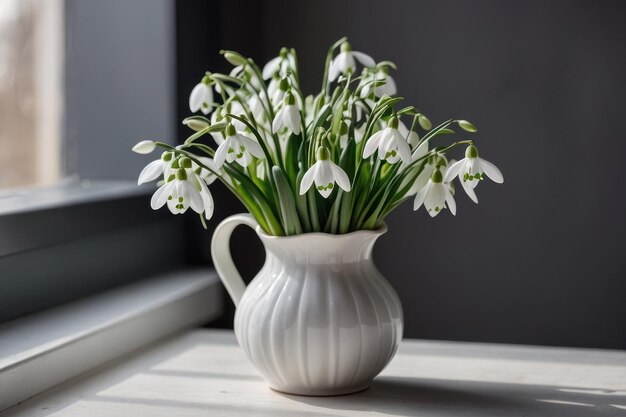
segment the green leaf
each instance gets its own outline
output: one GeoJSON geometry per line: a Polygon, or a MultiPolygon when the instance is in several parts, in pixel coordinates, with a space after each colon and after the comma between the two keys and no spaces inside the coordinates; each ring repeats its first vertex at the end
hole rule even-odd
{"type": "Polygon", "coordinates": [[[308,211],[307,199],[307,195],[300,195],[299,191],[299,187],[303,176],[305,171],[300,171],[297,176],[295,189],[296,189],[295,197],[296,203],[296,207],[299,217],[301,221],[301,225],[305,233],[312,232],[312,227],[308,211]]]}
{"type": "Polygon", "coordinates": [[[280,205],[280,211],[284,230],[287,235],[292,235],[301,234],[302,230],[298,216],[294,197],[294,193],[289,184],[287,177],[284,172],[279,166],[273,166],[271,174],[273,176],[280,205]]]}
{"type": "Polygon", "coordinates": [[[342,152],[339,161],[339,165],[346,173],[352,182],[354,178],[355,172],[356,150],[356,144],[355,139],[351,138],[342,152]]]}
{"type": "Polygon", "coordinates": [[[302,138],[301,135],[297,135],[291,134],[287,140],[287,144],[285,156],[285,170],[290,183],[290,184],[295,187],[297,174],[299,169],[298,164],[299,159],[298,157],[302,142],[302,138]]]}
{"type": "Polygon", "coordinates": [[[468,132],[473,132],[471,133],[477,132],[477,128],[470,122],[466,120],[457,120],[457,124],[464,130],[468,132]]]}

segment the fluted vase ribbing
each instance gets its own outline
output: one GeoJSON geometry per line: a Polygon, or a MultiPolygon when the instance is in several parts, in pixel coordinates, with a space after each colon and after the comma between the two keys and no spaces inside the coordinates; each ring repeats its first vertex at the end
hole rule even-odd
{"type": "Polygon", "coordinates": [[[342,235],[312,233],[286,237],[275,237],[264,234],[250,215],[234,215],[222,222],[215,232],[212,244],[213,259],[218,272],[237,307],[235,317],[234,330],[238,341],[248,357],[273,389],[291,394],[312,395],[338,395],[364,390],[392,358],[402,337],[403,323],[402,308],[397,294],[373,264],[372,251],[375,240],[387,230],[385,226],[373,231],[359,231],[342,235]],[[235,268],[228,249],[228,241],[233,229],[240,224],[247,224],[255,229],[266,249],[266,262],[247,289],[235,268]]]}

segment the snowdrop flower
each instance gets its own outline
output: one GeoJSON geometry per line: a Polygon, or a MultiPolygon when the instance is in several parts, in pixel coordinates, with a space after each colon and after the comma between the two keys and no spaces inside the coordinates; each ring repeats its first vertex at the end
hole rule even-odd
{"type": "Polygon", "coordinates": [[[248,106],[252,114],[257,121],[263,120],[265,116],[265,110],[263,105],[263,101],[267,101],[266,96],[264,91],[262,91],[258,94],[254,94],[249,98],[248,102],[248,106]]]}
{"type": "Polygon", "coordinates": [[[301,124],[301,117],[299,109],[295,104],[295,98],[290,91],[285,98],[284,104],[281,109],[276,115],[272,124],[272,131],[277,132],[283,127],[287,128],[288,132],[291,132],[296,135],[300,133],[301,129],[300,122],[301,124]]]}
{"type": "Polygon", "coordinates": [[[434,217],[447,207],[453,215],[456,215],[456,205],[450,184],[446,182],[443,182],[443,175],[439,169],[436,169],[432,174],[426,185],[418,192],[414,201],[414,210],[418,209],[423,205],[424,205],[430,216],[434,217]]]}
{"type": "Polygon", "coordinates": [[[153,141],[147,140],[143,140],[145,141],[141,141],[135,145],[132,149],[135,153],[142,154],[149,154],[154,151],[156,147],[156,143],[153,141]]]}
{"type": "Polygon", "coordinates": [[[288,78],[282,78],[279,83],[277,88],[276,88],[271,95],[271,101],[273,106],[278,106],[284,99],[287,92],[290,88],[290,84],[288,78]]]}
{"type": "Polygon", "coordinates": [[[457,175],[465,191],[472,201],[478,203],[477,197],[473,189],[478,185],[479,181],[484,179],[485,175],[493,181],[497,183],[503,183],[504,180],[501,172],[495,165],[479,157],[477,149],[474,145],[470,145],[466,150],[464,158],[450,166],[445,176],[445,181],[449,182],[457,175]]]}
{"type": "Polygon", "coordinates": [[[160,176],[165,174],[166,178],[170,176],[171,165],[174,161],[174,157],[172,152],[164,152],[160,159],[153,161],[146,166],[140,173],[138,179],[138,185],[139,185],[155,180],[160,176]]]}
{"type": "Polygon", "coordinates": [[[322,146],[317,151],[317,162],[311,166],[303,176],[300,187],[300,195],[304,195],[314,182],[319,193],[326,199],[331,194],[335,183],[346,192],[350,191],[351,187],[349,178],[343,169],[330,160],[330,152],[326,147],[322,146]]]}
{"type": "Polygon", "coordinates": [[[388,73],[388,66],[382,66],[384,67],[377,68],[371,71],[368,71],[367,75],[363,78],[363,82],[368,82],[368,84],[363,87],[361,91],[360,96],[364,98],[369,97],[373,90],[375,96],[380,97],[385,95],[392,96],[397,93],[397,89],[395,81],[388,73]],[[378,83],[382,85],[375,85],[378,83]]]}
{"type": "Polygon", "coordinates": [[[274,74],[285,77],[288,73],[288,69],[295,67],[294,59],[292,55],[288,52],[287,48],[283,47],[280,51],[279,55],[268,62],[264,67],[262,73],[262,78],[266,80],[272,78],[274,74]]]}
{"type": "Polygon", "coordinates": [[[167,203],[169,210],[174,214],[181,214],[186,212],[190,206],[194,212],[201,213],[205,210],[203,199],[199,191],[191,185],[187,178],[186,170],[181,168],[159,188],[155,192],[151,200],[151,206],[153,210],[157,210],[167,203]]]}
{"type": "Polygon", "coordinates": [[[373,67],[376,65],[374,60],[368,55],[362,52],[352,51],[351,45],[347,42],[344,42],[341,46],[341,51],[331,62],[329,70],[329,81],[333,81],[338,77],[340,73],[346,74],[354,71],[356,67],[355,58],[363,65],[366,67],[373,67]]]}
{"type": "MultiPolygon", "coordinates": [[[[448,163],[444,155],[434,154],[425,159],[422,170],[407,193],[406,196],[414,195],[426,185],[436,170],[440,170],[443,176],[446,174],[448,163]]],[[[419,156],[414,154],[413,161],[415,161],[424,156],[425,154],[419,156]]]]}
{"type": "Polygon", "coordinates": [[[339,141],[341,148],[345,148],[347,146],[348,140],[349,127],[347,122],[343,119],[340,124],[339,131],[339,141]]]}
{"type": "Polygon", "coordinates": [[[384,84],[375,87],[375,96],[381,97],[385,95],[392,96],[397,93],[397,89],[396,84],[394,80],[388,73],[388,67],[382,67],[377,70],[375,77],[376,81],[384,81],[384,84]]]}
{"type": "Polygon", "coordinates": [[[207,74],[207,76],[203,77],[202,81],[195,86],[190,94],[189,103],[190,110],[195,113],[200,110],[206,115],[211,112],[214,101],[213,92],[209,84],[210,82],[210,78],[207,74]]]}
{"type": "Polygon", "coordinates": [[[225,161],[230,163],[235,161],[244,167],[248,166],[253,156],[260,159],[264,157],[263,151],[260,145],[248,137],[236,131],[235,127],[230,123],[226,129],[226,138],[219,146],[215,153],[214,161],[217,168],[221,168],[225,161]]]}
{"type": "Polygon", "coordinates": [[[394,115],[389,122],[388,127],[384,128],[373,135],[369,138],[364,148],[363,158],[369,158],[377,149],[379,159],[384,160],[390,163],[395,163],[401,160],[406,164],[410,163],[411,159],[411,151],[410,147],[398,129],[399,121],[394,115]]]}
{"type": "Polygon", "coordinates": [[[199,191],[203,204],[203,211],[206,219],[209,220],[212,216],[214,212],[214,200],[207,186],[211,184],[218,178],[213,172],[217,172],[218,170],[215,163],[212,159],[205,157],[198,157],[199,162],[211,170],[202,167],[188,158],[183,158],[180,163],[183,169],[185,169],[187,174],[189,183],[197,190],[199,191]]]}

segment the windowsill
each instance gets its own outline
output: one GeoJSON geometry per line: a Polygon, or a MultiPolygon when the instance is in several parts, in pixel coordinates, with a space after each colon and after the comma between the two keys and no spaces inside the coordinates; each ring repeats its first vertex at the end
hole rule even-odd
{"type": "Polygon", "coordinates": [[[106,200],[116,199],[117,200],[131,197],[148,195],[152,190],[149,186],[140,187],[132,181],[111,181],[100,180],[96,181],[84,180],[71,180],[57,185],[42,187],[30,187],[18,188],[0,191],[0,216],[59,208],[106,200]]]}
{"type": "Polygon", "coordinates": [[[74,181],[72,182],[49,187],[16,189],[0,193],[0,257],[55,244],[62,243],[131,226],[149,223],[165,217],[162,212],[151,211],[149,203],[149,195],[154,189],[149,186],[139,187],[132,181],[74,181]]]}
{"type": "Polygon", "coordinates": [[[209,269],[171,273],[115,289],[108,292],[7,323],[0,327],[0,411],[58,384],[184,328],[197,324],[205,323],[218,317],[222,310],[222,293],[216,273],[209,269]]]}

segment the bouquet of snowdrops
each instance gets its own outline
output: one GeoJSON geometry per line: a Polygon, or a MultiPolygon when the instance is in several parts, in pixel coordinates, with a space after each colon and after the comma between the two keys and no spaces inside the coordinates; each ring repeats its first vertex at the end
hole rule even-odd
{"type": "Polygon", "coordinates": [[[434,127],[426,116],[414,106],[404,106],[402,97],[396,97],[396,84],[388,72],[396,66],[390,61],[375,62],[369,55],[354,50],[344,37],[331,46],[326,57],[321,91],[316,95],[305,96],[300,87],[296,50],[285,48],[261,69],[253,60],[233,51],[222,51],[227,61],[235,66],[229,74],[207,72],[191,93],[189,103],[191,111],[203,113],[187,118],[182,122],[194,132],[182,145],[174,147],[163,142],[141,141],[132,150],[145,155],[158,147],[164,150],[159,159],[148,164],[139,175],[139,184],[163,177],[150,203],[155,210],[167,205],[173,214],[185,213],[189,208],[199,214],[204,227],[213,214],[214,203],[209,187],[217,178],[238,198],[267,234],[278,236],[315,232],[340,234],[358,230],[376,228],[387,215],[406,200],[413,198],[415,211],[423,205],[432,218],[446,209],[456,214],[453,180],[457,176],[467,195],[476,203],[475,187],[485,176],[498,183],[503,183],[502,174],[493,164],[479,157],[473,140],[455,141],[442,146],[433,146],[436,138],[453,134],[455,126],[469,133],[477,132],[473,124],[464,120],[447,120],[434,127]],[[465,157],[456,162],[447,159],[447,152],[460,145],[466,145],[465,157]],[[357,64],[363,68],[357,73],[357,64]]]}

